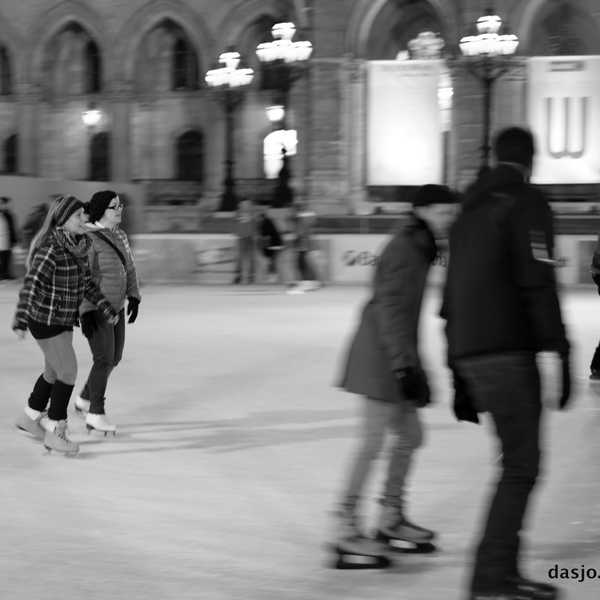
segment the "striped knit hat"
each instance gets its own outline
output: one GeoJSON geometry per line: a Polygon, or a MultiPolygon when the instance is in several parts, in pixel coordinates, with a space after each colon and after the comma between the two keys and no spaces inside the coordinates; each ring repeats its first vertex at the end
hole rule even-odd
{"type": "Polygon", "coordinates": [[[65,224],[70,217],[80,208],[84,207],[84,205],[80,200],[73,196],[70,196],[59,199],[54,218],[57,226],[61,226],[65,224]]]}

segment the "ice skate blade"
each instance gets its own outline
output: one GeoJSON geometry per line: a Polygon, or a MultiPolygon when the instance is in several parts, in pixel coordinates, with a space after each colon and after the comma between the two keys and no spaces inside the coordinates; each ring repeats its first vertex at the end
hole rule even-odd
{"type": "Polygon", "coordinates": [[[86,423],[86,429],[88,434],[89,434],[93,431],[99,432],[104,434],[104,437],[107,437],[109,433],[112,433],[113,437],[116,436],[116,430],[111,431],[107,430],[99,429],[91,425],[86,423]]]}
{"type": "Polygon", "coordinates": [[[390,550],[401,553],[422,554],[432,553],[437,551],[437,547],[431,542],[414,542],[390,537],[379,532],[376,537],[377,541],[384,543],[388,546],[390,550]]]}
{"type": "Polygon", "coordinates": [[[381,569],[389,567],[391,563],[390,559],[386,556],[383,555],[377,556],[354,554],[348,553],[337,548],[334,549],[337,555],[336,560],[332,563],[333,568],[342,570],[361,569],[381,569]]]}
{"type": "Polygon", "coordinates": [[[45,444],[44,443],[44,447],[47,455],[51,455],[54,450],[57,454],[62,454],[66,457],[75,457],[77,456],[79,452],[79,448],[77,448],[77,450],[67,452],[63,452],[58,450],[56,450],[45,444]]]}

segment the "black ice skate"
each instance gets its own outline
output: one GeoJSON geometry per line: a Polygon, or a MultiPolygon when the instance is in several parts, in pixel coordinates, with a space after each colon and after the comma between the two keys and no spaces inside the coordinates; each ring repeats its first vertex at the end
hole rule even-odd
{"type": "Polygon", "coordinates": [[[436,551],[436,546],[432,543],[435,536],[434,532],[414,524],[410,522],[405,518],[400,510],[394,507],[384,506],[382,512],[379,527],[376,533],[376,540],[386,544],[395,551],[411,553],[430,553],[436,551]]]}
{"type": "Polygon", "coordinates": [[[381,569],[389,566],[391,562],[387,554],[387,547],[383,544],[365,536],[358,527],[356,516],[352,511],[341,510],[335,514],[336,526],[336,541],[330,546],[335,555],[335,560],[332,566],[337,569],[381,569]]]}

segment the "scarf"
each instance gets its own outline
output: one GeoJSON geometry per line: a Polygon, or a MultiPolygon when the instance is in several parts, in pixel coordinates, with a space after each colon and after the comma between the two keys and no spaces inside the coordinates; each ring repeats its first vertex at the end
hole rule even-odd
{"type": "Polygon", "coordinates": [[[79,235],[68,232],[61,227],[57,227],[53,232],[53,236],[58,245],[62,246],[80,262],[83,262],[87,260],[87,255],[91,242],[86,235],[79,235]]]}

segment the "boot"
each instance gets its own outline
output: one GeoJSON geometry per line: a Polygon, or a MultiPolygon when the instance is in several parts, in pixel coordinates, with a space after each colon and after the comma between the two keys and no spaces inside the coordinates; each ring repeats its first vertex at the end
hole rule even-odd
{"type": "Polygon", "coordinates": [[[110,422],[107,418],[105,414],[100,414],[88,413],[86,416],[86,428],[89,434],[93,430],[98,431],[104,433],[105,438],[108,433],[116,434],[116,426],[110,422]]]}
{"type": "Polygon", "coordinates": [[[79,449],[79,445],[68,438],[67,433],[67,424],[66,420],[55,422],[48,420],[48,426],[50,430],[46,431],[44,439],[44,446],[48,451],[55,450],[63,453],[67,455],[73,455],[78,453],[79,449]]]}
{"type": "Polygon", "coordinates": [[[334,513],[335,531],[336,542],[331,546],[337,557],[334,568],[342,569],[383,568],[389,566],[390,562],[383,545],[364,535],[360,529],[357,516],[354,509],[343,507],[334,513]]]}
{"type": "Polygon", "coordinates": [[[383,505],[381,513],[378,528],[376,535],[376,539],[380,541],[385,542],[392,547],[404,551],[422,553],[431,552],[435,550],[435,546],[431,543],[435,536],[434,532],[409,522],[404,516],[402,509],[393,506],[383,505]]]}
{"type": "Polygon", "coordinates": [[[39,413],[38,417],[34,419],[32,418],[23,411],[16,420],[15,424],[17,428],[30,434],[37,440],[43,440],[45,435],[45,431],[40,422],[44,413],[39,413]]]}
{"type": "Polygon", "coordinates": [[[90,406],[90,400],[84,398],[80,395],[78,395],[75,400],[74,404],[75,412],[82,416],[89,412],[90,406]]]}

